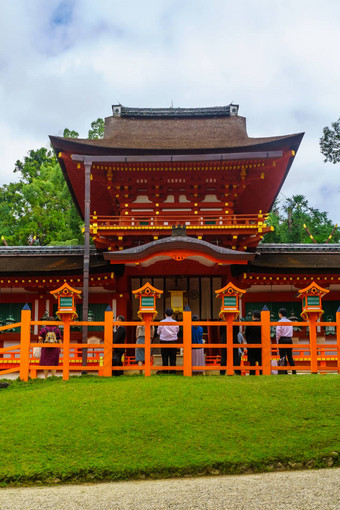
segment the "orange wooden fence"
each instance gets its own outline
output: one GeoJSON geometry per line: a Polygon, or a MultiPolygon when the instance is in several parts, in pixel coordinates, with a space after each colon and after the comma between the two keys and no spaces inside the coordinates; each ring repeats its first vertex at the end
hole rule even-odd
{"type": "MultiPolygon", "coordinates": [[[[139,321],[114,322],[112,311],[106,311],[104,321],[72,322],[68,317],[62,322],[48,322],[48,325],[63,326],[63,342],[49,346],[53,347],[60,346],[62,353],[59,367],[40,367],[39,360],[31,358],[33,347],[41,347],[41,343],[31,342],[31,327],[36,325],[41,326],[47,323],[43,321],[32,321],[30,309],[23,309],[21,313],[21,322],[7,326],[0,327],[0,332],[16,327],[20,328],[20,343],[9,347],[0,348],[0,376],[17,372],[23,381],[36,377],[38,370],[55,369],[62,371],[64,380],[69,380],[70,372],[93,371],[105,377],[111,376],[113,370],[122,370],[120,366],[112,366],[112,349],[122,344],[113,344],[113,326],[123,325],[133,327],[143,324],[139,321]],[[71,326],[104,326],[104,343],[70,343],[70,330],[71,326]],[[87,349],[87,366],[82,365],[82,349],[87,349]]],[[[151,350],[155,348],[163,348],[164,344],[151,343],[151,325],[158,326],[159,322],[152,322],[147,318],[145,322],[145,344],[126,344],[125,348],[145,348],[145,364],[141,368],[130,359],[123,367],[124,371],[134,371],[143,369],[146,377],[155,372],[168,370],[182,372],[184,376],[192,376],[193,369],[207,371],[225,369],[228,375],[233,375],[235,369],[246,375],[251,370],[256,370],[256,374],[270,375],[272,371],[272,360],[278,358],[278,344],[271,344],[270,327],[277,326],[279,322],[270,322],[270,311],[261,311],[261,321],[255,324],[262,326],[262,343],[241,346],[247,348],[262,348],[262,366],[250,367],[245,357],[242,361],[241,368],[233,365],[233,349],[240,347],[240,344],[232,344],[232,329],[234,325],[253,326],[254,322],[241,322],[229,320],[225,322],[215,321],[195,321],[195,325],[210,326],[227,326],[227,343],[191,344],[191,312],[183,312],[183,321],[176,323],[183,327],[183,343],[168,344],[168,348],[183,348],[183,365],[174,367],[154,366],[151,350]],[[227,348],[227,364],[223,368],[215,362],[210,362],[201,367],[192,367],[192,348],[227,348]]],[[[336,313],[336,322],[290,322],[291,326],[309,326],[309,343],[280,344],[280,347],[292,348],[295,361],[295,370],[312,373],[324,373],[330,371],[340,373],[340,312],[336,313]],[[317,343],[317,327],[336,326],[336,343],[317,343]]],[[[288,369],[291,367],[274,367],[279,371],[288,369]]]]}

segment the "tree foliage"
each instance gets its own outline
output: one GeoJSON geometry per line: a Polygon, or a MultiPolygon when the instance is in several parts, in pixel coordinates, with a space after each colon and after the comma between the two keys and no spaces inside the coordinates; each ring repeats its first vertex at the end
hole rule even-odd
{"type": "Polygon", "coordinates": [[[65,128],[63,133],[63,137],[66,138],[70,138],[74,139],[79,138],[79,133],[77,131],[68,129],[69,128],[65,128]]]}
{"type": "Polygon", "coordinates": [[[41,245],[69,245],[83,243],[83,238],[81,230],[82,222],[75,208],[68,188],[58,163],[52,151],[43,148],[36,150],[31,150],[22,162],[17,160],[14,171],[20,175],[19,181],[0,187],[0,232],[8,245],[28,245],[32,244],[41,245]]]}
{"type": "Polygon", "coordinates": [[[54,157],[53,151],[49,150],[45,148],[41,148],[37,150],[32,150],[28,152],[28,156],[25,157],[23,161],[17,160],[15,165],[14,172],[20,174],[23,181],[27,183],[32,183],[34,179],[39,178],[41,170],[45,165],[49,165],[51,162],[56,163],[56,159],[54,157]]]}
{"type": "Polygon", "coordinates": [[[97,120],[91,123],[91,128],[88,132],[88,138],[91,139],[102,139],[104,135],[104,127],[105,123],[103,118],[98,118],[97,120]]]}
{"type": "Polygon", "coordinates": [[[319,210],[310,206],[307,199],[302,195],[295,195],[285,200],[282,204],[276,202],[269,216],[268,224],[274,227],[274,231],[266,234],[263,241],[265,243],[311,243],[340,242],[340,232],[328,217],[327,213],[319,210]],[[329,240],[330,234],[332,236],[329,240]]]}
{"type": "MultiPolygon", "coordinates": [[[[0,187],[0,234],[8,245],[68,245],[83,243],[82,221],[77,212],[53,150],[41,148],[36,150],[31,150],[22,161],[18,160],[15,165],[14,171],[19,177],[18,181],[0,187]]],[[[91,128],[88,133],[89,139],[98,139],[104,136],[104,120],[99,118],[91,124],[91,128]]],[[[63,134],[64,138],[79,138],[79,132],[65,128],[63,134]]]]}
{"type": "Polygon", "coordinates": [[[320,144],[321,152],[325,157],[325,162],[329,161],[335,164],[336,163],[340,162],[340,117],[336,122],[332,123],[330,128],[326,126],[323,130],[323,135],[320,140],[320,144]]]}

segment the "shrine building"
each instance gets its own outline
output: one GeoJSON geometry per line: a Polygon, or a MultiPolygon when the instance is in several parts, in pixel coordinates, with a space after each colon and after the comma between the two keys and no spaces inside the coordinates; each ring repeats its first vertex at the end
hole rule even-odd
{"type": "MultiPolygon", "coordinates": [[[[245,318],[254,308],[261,309],[265,303],[277,320],[277,310],[284,305],[291,315],[300,318],[301,302],[296,298],[297,290],[314,281],[330,290],[324,301],[327,315],[334,317],[340,301],[340,244],[322,244],[286,245],[261,243],[263,236],[272,229],[265,221],[291,168],[303,137],[303,133],[261,138],[248,137],[246,119],[238,114],[239,106],[232,104],[223,107],[201,108],[135,108],[113,105],[111,116],[105,119],[105,130],[103,140],[73,139],[51,136],[51,142],[79,213],[84,219],[85,211],[85,172],[90,169],[90,234],[93,241],[90,252],[89,309],[96,320],[102,320],[104,311],[109,304],[116,315],[123,315],[129,320],[136,320],[138,304],[131,293],[147,282],[164,292],[157,304],[158,320],[162,320],[164,309],[172,305],[179,319],[186,305],[203,320],[218,318],[220,303],[215,297],[215,291],[230,282],[247,292],[242,296],[241,315],[245,318]]],[[[49,293],[66,281],[75,288],[82,289],[83,271],[83,247],[4,247],[0,247],[0,312],[3,318],[27,302],[36,320],[46,312],[53,314],[53,303],[49,293]]]]}

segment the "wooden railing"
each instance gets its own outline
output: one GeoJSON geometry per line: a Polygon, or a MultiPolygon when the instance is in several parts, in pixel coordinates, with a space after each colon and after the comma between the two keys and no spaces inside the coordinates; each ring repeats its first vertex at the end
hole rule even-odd
{"type": "Polygon", "coordinates": [[[240,227],[244,229],[256,229],[260,226],[264,226],[264,222],[268,215],[245,215],[225,214],[217,212],[201,212],[196,215],[189,210],[182,212],[171,212],[161,213],[157,216],[155,212],[145,213],[131,213],[126,216],[91,216],[91,230],[118,230],[122,228],[129,229],[140,229],[142,226],[144,229],[171,228],[175,225],[180,225],[185,226],[189,229],[198,228],[209,228],[234,229],[240,227]]]}
{"type": "MultiPolygon", "coordinates": [[[[138,321],[114,322],[112,311],[106,311],[104,321],[89,322],[51,321],[48,325],[64,325],[63,341],[59,344],[54,344],[49,347],[59,346],[62,351],[60,366],[40,366],[39,361],[32,358],[32,348],[43,345],[36,342],[31,342],[31,327],[46,325],[45,321],[31,321],[31,309],[23,309],[21,313],[21,322],[8,326],[0,327],[0,332],[16,327],[20,328],[20,343],[9,347],[0,348],[0,355],[11,356],[2,360],[15,361],[10,368],[2,369],[0,364],[0,376],[17,372],[23,381],[28,381],[29,376],[36,377],[37,370],[56,369],[62,370],[64,380],[68,380],[70,372],[93,371],[105,377],[111,376],[113,370],[123,370],[120,366],[112,366],[112,349],[122,344],[113,344],[113,326],[124,325],[128,327],[135,327],[144,323],[138,321]],[[104,338],[102,344],[94,343],[70,343],[70,328],[75,325],[80,326],[104,326],[104,338]],[[81,353],[83,349],[87,350],[88,365],[83,366],[81,353]]],[[[192,376],[193,369],[207,371],[219,369],[225,369],[228,375],[233,375],[235,369],[239,370],[238,366],[233,366],[233,350],[241,345],[232,343],[232,329],[234,325],[251,326],[253,322],[241,322],[229,320],[223,323],[216,321],[196,321],[195,325],[225,326],[227,330],[227,343],[191,344],[191,329],[192,325],[191,312],[183,312],[183,321],[176,323],[183,327],[183,343],[168,344],[168,348],[183,348],[183,366],[154,366],[151,354],[151,349],[164,347],[164,344],[151,343],[151,325],[157,326],[160,322],[145,321],[145,344],[126,344],[125,348],[145,348],[145,364],[141,367],[132,363],[122,367],[124,371],[139,370],[143,369],[145,376],[150,376],[153,372],[161,370],[182,372],[184,376],[192,376]],[[227,348],[227,364],[223,368],[215,363],[192,367],[192,349],[206,347],[219,349],[227,348]]],[[[293,326],[309,326],[309,343],[303,344],[280,344],[280,348],[288,347],[293,349],[295,360],[295,370],[313,373],[332,371],[340,372],[340,312],[336,312],[336,322],[291,322],[293,326]],[[316,328],[334,326],[336,330],[336,344],[317,343],[316,328]]],[[[270,322],[270,311],[261,311],[261,321],[255,324],[262,326],[262,344],[242,345],[248,349],[255,348],[262,348],[262,365],[253,367],[243,360],[242,369],[243,373],[249,373],[250,369],[267,376],[272,373],[272,360],[278,357],[278,344],[271,344],[270,331],[270,326],[277,326],[279,322],[270,322]]],[[[274,367],[278,370],[287,370],[287,367],[274,367]]]]}

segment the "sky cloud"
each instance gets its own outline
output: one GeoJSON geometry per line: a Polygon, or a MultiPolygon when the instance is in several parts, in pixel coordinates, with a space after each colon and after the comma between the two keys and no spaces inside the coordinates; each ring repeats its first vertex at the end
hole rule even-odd
{"type": "Polygon", "coordinates": [[[1,160],[0,185],[15,180],[13,172],[15,161],[24,158],[28,150],[48,145],[48,134],[60,135],[65,127],[76,130],[84,138],[93,120],[111,115],[111,105],[118,102],[128,106],[166,107],[171,105],[185,107],[225,105],[233,101],[240,104],[240,115],[247,117],[248,136],[269,136],[306,132],[294,164],[282,190],[281,198],[304,193],[312,206],[326,211],[334,221],[340,222],[340,165],[325,164],[318,148],[322,129],[340,116],[340,67],[338,63],[340,5],[337,0],[322,2],[318,0],[257,0],[209,0],[146,0],[96,0],[12,0],[2,3],[2,30],[0,34],[0,138],[1,160]]]}

